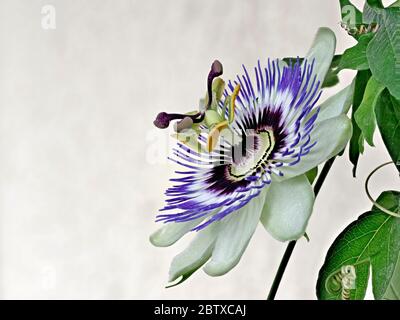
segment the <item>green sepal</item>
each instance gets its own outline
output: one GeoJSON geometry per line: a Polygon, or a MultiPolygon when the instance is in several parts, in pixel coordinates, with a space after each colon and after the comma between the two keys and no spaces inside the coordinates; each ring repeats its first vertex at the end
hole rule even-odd
{"type": "Polygon", "coordinates": [[[318,167],[315,167],[313,168],[305,173],[305,174],[309,181],[311,185],[312,185],[314,181],[318,174],[318,167]]]}

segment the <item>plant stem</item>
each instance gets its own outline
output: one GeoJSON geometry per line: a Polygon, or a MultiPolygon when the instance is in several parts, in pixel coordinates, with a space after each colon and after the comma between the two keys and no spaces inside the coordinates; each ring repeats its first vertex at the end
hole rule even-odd
{"type": "Polygon", "coordinates": [[[316,182],[314,186],[314,192],[316,198],[319,193],[321,188],[331,168],[336,158],[336,156],[326,161],[316,182]]]}
{"type": "Polygon", "coordinates": [[[289,260],[297,242],[298,241],[294,240],[289,242],[282,258],[278,269],[271,287],[270,291],[268,295],[267,300],[274,300],[276,294],[282,278],[289,260]]]}
{"type": "MultiPolygon", "coordinates": [[[[294,240],[289,242],[282,258],[276,274],[270,290],[268,295],[267,300],[274,300],[281,281],[284,273],[293,251],[298,240],[294,240]]],[[[314,191],[315,197],[317,196],[331,168],[336,157],[334,157],[326,161],[322,169],[314,186],[314,191]]]]}

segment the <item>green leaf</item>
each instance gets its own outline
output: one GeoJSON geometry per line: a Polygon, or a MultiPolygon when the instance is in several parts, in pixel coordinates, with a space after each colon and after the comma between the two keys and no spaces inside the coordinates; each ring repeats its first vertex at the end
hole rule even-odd
{"type": "Polygon", "coordinates": [[[308,179],[310,184],[312,185],[314,181],[318,174],[318,167],[315,167],[313,168],[307,172],[305,174],[307,178],[308,179]]]}
{"type": "Polygon", "coordinates": [[[390,284],[386,287],[383,293],[383,294],[378,295],[377,293],[375,296],[376,299],[387,300],[400,300],[400,260],[398,257],[397,262],[395,268],[392,274],[392,276],[390,280],[390,284]]]}
{"type": "MultiPolygon", "coordinates": [[[[374,146],[373,141],[373,135],[376,127],[375,106],[379,96],[385,87],[372,76],[369,80],[365,89],[363,99],[360,105],[354,115],[355,120],[358,126],[361,130],[363,136],[370,146],[374,146]]],[[[360,142],[363,143],[363,141],[360,142]]]]}
{"type": "Polygon", "coordinates": [[[397,1],[390,5],[389,7],[400,7],[400,0],[397,0],[397,1]]]}
{"type": "Polygon", "coordinates": [[[374,35],[373,33],[369,33],[363,35],[359,38],[358,43],[354,46],[348,49],[344,52],[340,61],[339,68],[340,70],[345,69],[361,70],[365,70],[369,69],[368,60],[366,54],[367,47],[370,41],[374,35]]]}
{"type": "Polygon", "coordinates": [[[379,26],[378,30],[374,38],[370,42],[367,48],[367,55],[369,66],[374,77],[388,88],[390,92],[396,99],[400,99],[400,7],[391,7],[384,9],[375,9],[377,13],[376,19],[379,26]]]}
{"type": "Polygon", "coordinates": [[[364,152],[364,137],[362,133],[360,133],[359,140],[358,139],[359,149],[360,153],[363,154],[364,152]]]}
{"type": "Polygon", "coordinates": [[[359,142],[361,135],[361,131],[354,119],[354,115],[362,101],[365,89],[371,74],[369,70],[359,71],[356,76],[355,81],[355,86],[353,100],[352,114],[351,121],[352,119],[353,133],[350,142],[349,152],[349,156],[350,160],[353,165],[353,176],[356,177],[356,171],[359,157],[360,153],[360,146],[359,142]]]}
{"type": "MultiPolygon", "coordinates": [[[[375,299],[400,299],[400,272],[400,219],[384,213],[374,206],[371,211],[365,213],[347,227],[336,239],[328,251],[325,261],[319,273],[317,284],[317,298],[324,300],[340,300],[347,296],[351,300],[363,299],[367,288],[370,268],[372,268],[372,280],[373,292],[375,299]],[[342,267],[349,268],[354,268],[355,275],[354,288],[345,290],[342,281],[343,276],[342,267]]],[[[379,196],[377,203],[395,212],[400,210],[400,193],[395,191],[386,191],[379,196]]]]}
{"type": "Polygon", "coordinates": [[[384,8],[384,7],[381,0],[367,0],[368,5],[374,8],[384,8]]]}
{"type": "Polygon", "coordinates": [[[393,161],[396,165],[399,172],[400,172],[400,102],[390,95],[387,89],[381,95],[376,104],[375,109],[376,116],[378,127],[385,145],[393,161]]]}
{"type": "Polygon", "coordinates": [[[367,2],[366,2],[363,9],[363,19],[362,17],[363,23],[369,24],[372,23],[377,23],[378,17],[380,10],[373,7],[369,6],[367,2]]]}

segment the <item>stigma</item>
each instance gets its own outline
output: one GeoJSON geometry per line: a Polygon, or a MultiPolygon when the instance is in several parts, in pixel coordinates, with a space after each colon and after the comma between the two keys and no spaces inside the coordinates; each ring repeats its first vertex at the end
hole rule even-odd
{"type": "Polygon", "coordinates": [[[195,123],[201,123],[204,119],[205,115],[205,111],[210,107],[213,101],[212,85],[215,78],[219,77],[223,72],[223,67],[221,63],[217,59],[212,63],[207,79],[207,104],[204,111],[203,110],[191,115],[189,114],[184,114],[161,112],[159,113],[153,123],[156,127],[161,129],[165,129],[169,127],[171,121],[176,120],[180,120],[175,126],[175,130],[178,132],[191,127],[195,123]]]}

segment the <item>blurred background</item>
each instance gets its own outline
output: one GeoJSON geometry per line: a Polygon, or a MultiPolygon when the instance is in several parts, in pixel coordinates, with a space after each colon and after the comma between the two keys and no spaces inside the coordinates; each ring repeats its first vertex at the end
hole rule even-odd
{"type": "MultiPolygon", "coordinates": [[[[319,26],[328,26],[337,34],[337,53],[355,43],[340,26],[339,1],[301,0],[282,1],[194,0],[133,1],[123,0],[52,0],[1,0],[0,5],[0,205],[0,298],[69,299],[265,299],[286,245],[276,241],[260,226],[238,266],[224,277],[212,278],[200,271],[179,287],[165,289],[170,261],[189,241],[190,235],[172,247],[164,249],[152,247],[147,238],[157,227],[153,220],[164,200],[163,193],[175,167],[165,160],[167,131],[154,130],[152,122],[157,113],[164,110],[183,112],[197,107],[198,100],[205,92],[206,78],[211,62],[216,58],[223,62],[226,80],[240,72],[242,62],[251,67],[261,57],[304,56],[319,26]],[[49,13],[56,16],[49,20],[49,13]]],[[[319,196],[307,231],[312,241],[299,240],[278,293],[277,299],[315,299],[315,286],[318,273],[330,244],[344,227],[371,206],[362,187],[366,176],[373,168],[389,159],[378,132],[375,135],[376,148],[367,148],[360,160],[357,179],[353,179],[347,153],[336,162],[319,196]]],[[[373,193],[376,197],[381,190],[394,187],[393,172],[386,168],[373,179],[373,193]]],[[[324,92],[324,98],[350,83],[354,74],[346,71],[341,76],[342,84],[324,92]]]]}

